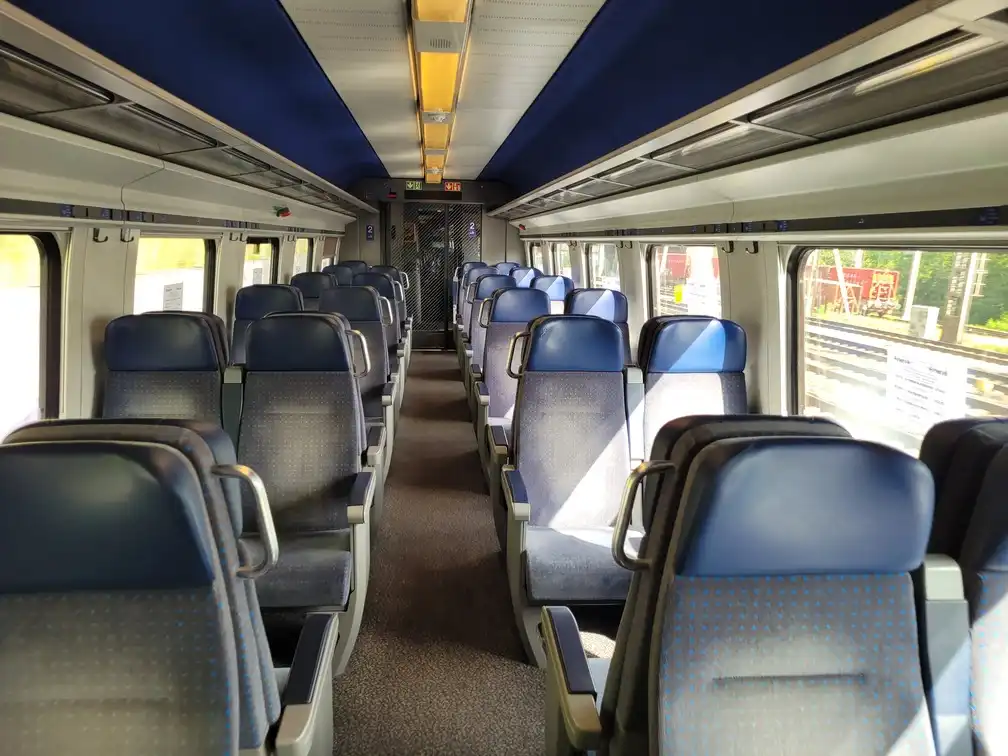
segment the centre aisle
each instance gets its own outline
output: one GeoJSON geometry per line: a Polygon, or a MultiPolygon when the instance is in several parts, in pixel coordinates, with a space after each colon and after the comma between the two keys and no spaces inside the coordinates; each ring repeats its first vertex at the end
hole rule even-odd
{"type": "Polygon", "coordinates": [[[414,352],[386,491],[385,509],[372,562],[371,582],[361,632],[346,674],[334,682],[335,733],[334,753],[365,756],[439,754],[467,756],[541,753],[544,739],[544,673],[525,663],[514,623],[504,568],[500,556],[455,353],[414,352]]]}

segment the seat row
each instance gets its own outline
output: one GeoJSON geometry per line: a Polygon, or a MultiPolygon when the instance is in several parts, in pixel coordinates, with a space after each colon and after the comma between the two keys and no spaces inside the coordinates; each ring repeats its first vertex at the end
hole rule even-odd
{"type": "Polygon", "coordinates": [[[17,430],[0,447],[0,498],[4,503],[4,527],[0,529],[0,602],[4,640],[0,645],[0,680],[5,681],[0,711],[6,753],[282,754],[330,753],[333,740],[332,675],[345,627],[338,611],[312,611],[303,624],[292,660],[275,669],[253,580],[275,570],[278,548],[272,530],[271,507],[257,474],[236,462],[233,445],[220,428],[199,422],[78,420],[44,422],[17,430]],[[239,539],[250,510],[258,522],[265,554],[249,556],[239,539]],[[254,494],[246,502],[238,492],[241,483],[254,494]]]}
{"type": "MultiPolygon", "coordinates": [[[[369,577],[371,545],[381,513],[391,427],[387,424],[395,388],[389,380],[383,384],[381,414],[369,417],[360,381],[374,370],[387,379],[362,333],[351,328],[343,315],[317,312],[273,313],[248,325],[245,365],[237,369],[237,382],[222,381],[220,346],[205,315],[192,313],[155,313],[118,317],[107,326],[104,346],[106,374],[102,419],[142,422],[155,418],[202,422],[218,429],[222,424],[233,427],[228,443],[237,449],[237,461],[257,471],[267,491],[281,547],[278,565],[255,581],[263,607],[297,617],[317,607],[341,614],[341,633],[334,664],[337,674],[342,673],[359,630],[369,577]],[[230,406],[236,414],[228,420],[222,413],[230,406]]],[[[263,555],[262,530],[246,515],[242,546],[255,558],[263,555]]],[[[342,287],[339,294],[370,303],[372,314],[377,312],[377,294],[366,287],[342,287]]],[[[246,512],[252,511],[256,493],[246,488],[241,495],[246,512]]]]}
{"type": "Polygon", "coordinates": [[[650,460],[632,473],[619,506],[611,546],[614,558],[634,573],[611,660],[587,659],[574,615],[564,606],[543,607],[540,619],[547,666],[547,753],[727,752],[744,739],[747,753],[942,754],[961,756],[1002,753],[1007,742],[1001,714],[1008,699],[1005,596],[1008,592],[1008,518],[1003,493],[1008,481],[1008,424],[1003,420],[958,420],[939,424],[925,437],[920,461],[883,445],[852,440],[840,426],[822,419],[752,416],[686,417],[669,423],[658,433],[650,460]],[[633,499],[643,478],[656,482],[645,502],[654,515],[638,551],[625,542],[633,499]]]}

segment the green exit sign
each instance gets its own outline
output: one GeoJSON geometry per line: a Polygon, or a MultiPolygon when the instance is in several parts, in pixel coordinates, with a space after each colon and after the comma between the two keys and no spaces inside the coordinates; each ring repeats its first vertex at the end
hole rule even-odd
{"type": "Polygon", "coordinates": [[[424,182],[421,180],[407,180],[405,188],[406,191],[424,191],[424,182]]]}

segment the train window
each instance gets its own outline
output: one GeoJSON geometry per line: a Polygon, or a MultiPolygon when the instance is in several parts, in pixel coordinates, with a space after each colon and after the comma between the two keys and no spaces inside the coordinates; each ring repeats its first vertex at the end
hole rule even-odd
{"type": "Polygon", "coordinates": [[[553,269],[556,275],[572,278],[572,267],[570,249],[569,243],[561,243],[554,244],[554,262],[553,269]]]}
{"type": "Polygon", "coordinates": [[[246,245],[244,260],[242,285],[247,286],[258,284],[270,284],[276,281],[277,244],[276,240],[266,239],[252,239],[246,245]]]}
{"type": "Polygon", "coordinates": [[[602,288],[620,290],[620,280],[618,254],[615,244],[591,244],[588,250],[588,272],[589,288],[602,288]]]}
{"type": "MultiPolygon", "coordinates": [[[[0,329],[0,354],[4,356],[0,396],[0,438],[13,429],[43,417],[44,400],[40,378],[44,373],[42,347],[47,338],[43,307],[46,303],[45,291],[52,291],[45,283],[43,272],[44,252],[37,238],[28,235],[0,234],[0,315],[7,327],[0,329]]],[[[58,383],[56,396],[58,405],[58,383]]]]}
{"type": "Polygon", "coordinates": [[[314,240],[309,238],[297,238],[295,245],[295,250],[293,274],[310,271],[312,268],[312,262],[314,247],[314,240]]]}
{"type": "Polygon", "coordinates": [[[699,246],[655,245],[650,248],[650,266],[653,315],[694,314],[721,317],[722,309],[717,249],[713,246],[699,246]]]}
{"type": "Polygon", "coordinates": [[[321,260],[321,267],[324,268],[329,266],[333,264],[334,258],[330,257],[326,257],[321,260]]]}
{"type": "Polygon", "coordinates": [[[546,271],[545,258],[542,245],[540,244],[531,244],[531,266],[545,272],[546,271]]]}
{"type": "Polygon", "coordinates": [[[212,267],[212,243],[200,238],[156,238],[141,236],[139,241],[135,273],[133,312],[140,313],[153,311],[176,310],[201,311],[207,309],[207,269],[212,267]]]}
{"type": "Polygon", "coordinates": [[[814,249],[806,252],[798,269],[798,301],[800,384],[795,398],[800,413],[834,418],[857,436],[916,453],[927,428],[946,418],[970,416],[1000,416],[1008,413],[1008,254],[964,250],[930,251],[859,249],[814,249]]]}

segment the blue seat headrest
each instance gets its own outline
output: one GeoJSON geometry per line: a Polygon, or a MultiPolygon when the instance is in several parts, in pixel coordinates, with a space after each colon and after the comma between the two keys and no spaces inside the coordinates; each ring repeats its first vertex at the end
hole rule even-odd
{"type": "Polygon", "coordinates": [[[712,317],[687,315],[671,318],[657,326],[649,345],[649,354],[643,355],[642,370],[647,373],[703,373],[742,372],[745,368],[747,352],[745,331],[735,322],[712,317]]]}
{"type": "Polygon", "coordinates": [[[463,294],[468,286],[476,281],[480,276],[489,274],[493,271],[489,266],[484,263],[478,263],[464,271],[462,278],[463,294]]]}
{"type": "Polygon", "coordinates": [[[461,264],[458,269],[458,274],[460,279],[463,279],[468,272],[474,268],[485,267],[489,267],[486,263],[479,261],[469,261],[461,264]]]}
{"type": "Polygon", "coordinates": [[[531,268],[519,266],[514,269],[510,274],[521,288],[530,288],[535,279],[542,275],[542,272],[535,268],[531,268]]]}
{"type": "Polygon", "coordinates": [[[330,275],[335,278],[338,286],[347,286],[352,285],[352,281],[354,274],[353,269],[344,265],[337,264],[326,266],[322,269],[322,272],[330,275]]]}
{"type": "Polygon", "coordinates": [[[1008,509],[1004,504],[1004,493],[1008,478],[1008,451],[1003,447],[995,455],[988,465],[970,517],[969,525],[963,538],[958,561],[966,573],[994,571],[999,572],[1008,572],[1008,509]]]}
{"type": "Polygon", "coordinates": [[[291,279],[291,285],[299,289],[302,293],[304,297],[318,299],[321,295],[322,291],[337,287],[336,279],[332,276],[323,272],[313,272],[309,271],[296,274],[291,279]]]}
{"type": "Polygon", "coordinates": [[[514,270],[519,267],[519,264],[515,262],[498,262],[493,266],[499,274],[509,275],[514,270]]]}
{"type": "Polygon", "coordinates": [[[367,262],[360,260],[347,260],[345,261],[338,261],[339,264],[349,268],[354,271],[355,274],[365,272],[370,268],[369,264],[367,262]]]}
{"type": "Polygon", "coordinates": [[[146,372],[157,371],[181,372],[222,370],[219,350],[211,324],[199,314],[185,313],[152,313],[120,316],[109,322],[105,329],[104,355],[107,368],[112,371],[146,372]]]}
{"type": "Polygon", "coordinates": [[[294,286],[274,284],[259,284],[240,288],[236,294],[235,305],[235,320],[256,320],[275,312],[298,312],[304,309],[303,295],[300,289],[294,286]]]}
{"type": "Polygon", "coordinates": [[[537,278],[533,281],[532,287],[536,289],[544,291],[548,294],[551,301],[564,301],[567,294],[573,290],[573,280],[564,276],[550,276],[544,275],[537,278]]]}
{"type": "Polygon", "coordinates": [[[474,299],[479,300],[489,298],[495,291],[503,289],[516,288],[516,282],[510,276],[499,274],[488,274],[478,278],[475,292],[474,299]]]}
{"type": "Polygon", "coordinates": [[[247,353],[245,366],[247,371],[294,371],[347,372],[352,371],[349,346],[346,337],[345,320],[336,314],[307,312],[273,315],[253,322],[248,329],[247,353]]]}
{"type": "Polygon", "coordinates": [[[680,534],[675,557],[677,574],[696,576],[761,576],[827,574],[904,573],[915,569],[923,562],[933,516],[934,496],[932,476],[923,462],[884,445],[835,437],[761,437],[718,441],[704,448],[691,465],[677,525],[680,534]]]}
{"type": "Polygon", "coordinates": [[[394,281],[398,281],[399,283],[403,283],[402,273],[397,267],[389,265],[377,265],[375,266],[371,266],[370,271],[375,272],[384,273],[390,276],[394,281]]]}
{"type": "Polygon", "coordinates": [[[576,289],[568,293],[565,301],[565,314],[574,314],[591,315],[620,323],[626,323],[628,319],[628,304],[625,295],[616,290],[597,288],[576,289]]]}
{"type": "Polygon", "coordinates": [[[360,322],[369,321],[382,321],[378,292],[371,286],[346,286],[323,292],[319,302],[319,311],[323,313],[337,313],[345,316],[347,320],[360,322]]]}
{"type": "Polygon", "coordinates": [[[101,441],[53,441],[0,446],[0,534],[0,594],[71,593],[97,591],[181,589],[212,585],[216,556],[201,487],[192,465],[178,452],[160,444],[101,441]]]}
{"type": "Polygon", "coordinates": [[[589,316],[546,315],[537,319],[530,324],[530,335],[525,352],[524,370],[543,372],[622,372],[624,367],[624,356],[623,335],[616,324],[606,320],[589,316]]]}
{"type": "Polygon", "coordinates": [[[546,292],[535,289],[508,288],[496,291],[492,296],[492,302],[490,306],[490,322],[527,323],[541,316],[550,314],[549,303],[549,298],[546,292]]]}
{"type": "Polygon", "coordinates": [[[367,272],[355,274],[353,281],[353,286],[368,286],[374,288],[380,296],[386,297],[391,301],[395,302],[395,291],[392,278],[388,274],[379,272],[367,271],[367,272]]]}

